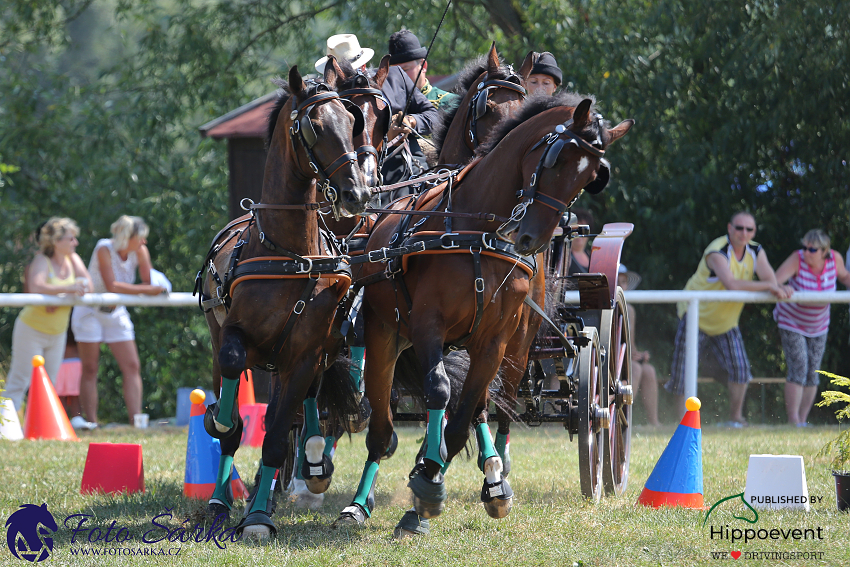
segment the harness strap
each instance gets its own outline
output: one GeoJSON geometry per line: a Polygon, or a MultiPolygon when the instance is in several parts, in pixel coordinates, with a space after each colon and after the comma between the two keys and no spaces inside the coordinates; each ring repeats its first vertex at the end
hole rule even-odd
{"type": "Polygon", "coordinates": [[[474,286],[476,301],[475,313],[473,323],[468,333],[463,337],[454,343],[447,346],[446,351],[452,351],[462,349],[467,341],[472,337],[479,327],[483,317],[484,305],[484,280],[482,276],[480,257],[480,249],[476,248],[470,248],[473,258],[473,268],[475,277],[474,286]]]}
{"type": "Polygon", "coordinates": [[[357,152],[349,152],[343,154],[331,163],[326,169],[330,169],[333,168],[330,173],[326,174],[329,179],[332,176],[342,167],[347,164],[351,164],[356,165],[357,161],[357,152]]]}
{"type": "Polygon", "coordinates": [[[279,336],[277,341],[272,350],[268,359],[267,368],[275,368],[274,363],[283,347],[297,320],[298,316],[302,313],[318,282],[318,278],[308,277],[305,288],[299,299],[295,304],[279,336]]]}
{"type": "Polygon", "coordinates": [[[367,208],[366,213],[379,213],[420,216],[438,216],[443,217],[466,218],[488,221],[498,221],[503,222],[510,219],[491,213],[464,213],[447,211],[427,210],[401,210],[381,208],[367,208]]]}

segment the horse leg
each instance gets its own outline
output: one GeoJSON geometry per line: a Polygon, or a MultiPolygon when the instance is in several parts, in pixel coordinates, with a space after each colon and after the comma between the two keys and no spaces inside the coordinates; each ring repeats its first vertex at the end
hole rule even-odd
{"type": "Polygon", "coordinates": [[[394,368],[397,355],[397,340],[395,335],[373,316],[366,318],[366,351],[367,363],[365,369],[365,392],[372,406],[369,430],[366,437],[367,458],[356,493],[350,505],[344,508],[334,525],[351,524],[363,525],[375,508],[375,492],[380,460],[390,457],[397,447],[398,440],[393,428],[390,404],[394,368]]]}
{"type": "Polygon", "coordinates": [[[246,368],[246,360],[247,352],[242,331],[236,327],[229,326],[224,328],[222,335],[222,342],[218,356],[218,361],[221,377],[221,383],[219,400],[207,407],[204,419],[204,425],[207,432],[214,438],[224,439],[234,434],[241,419],[237,402],[239,379],[242,373],[246,368]]]}

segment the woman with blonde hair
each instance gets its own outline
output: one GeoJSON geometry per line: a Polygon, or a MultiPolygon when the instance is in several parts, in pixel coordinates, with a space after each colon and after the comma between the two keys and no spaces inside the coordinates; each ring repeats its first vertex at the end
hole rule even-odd
{"type": "MultiPolygon", "coordinates": [[[[133,325],[126,308],[122,306],[105,306],[95,307],[81,306],[73,310],[72,329],[77,340],[82,369],[80,399],[83,410],[89,420],[96,423],[98,403],[97,380],[101,343],[106,343],[115,357],[123,376],[123,393],[129,416],[129,422],[133,423],[135,414],[142,413],[142,381],[133,325]]],[[[94,249],[89,266],[94,292],[107,293],[157,295],[166,291],[164,287],[151,284],[151,259],[145,242],[150,229],[140,217],[123,215],[111,226],[112,238],[99,240],[94,249]],[[142,283],[134,283],[137,269],[142,283]]]]}
{"type": "MultiPolygon", "coordinates": [[[[807,426],[807,418],[816,396],[819,379],[817,373],[824,353],[830,320],[830,304],[780,303],[775,304],[774,315],[779,331],[788,371],[785,388],[785,403],[789,423],[801,427],[807,426]]],[[[776,271],[776,281],[780,286],[786,282],[796,291],[830,292],[836,290],[836,279],[850,288],[850,276],[841,255],[830,248],[830,237],[820,229],[814,229],[807,232],[802,239],[803,248],[792,253],[776,271]]]]}
{"type": "MultiPolygon", "coordinates": [[[[11,363],[3,394],[12,400],[16,409],[20,408],[32,376],[32,357],[40,354],[45,360],[44,368],[51,380],[55,383],[63,358],[71,307],[41,306],[29,305],[21,311],[14,324],[11,363]]],[[[26,270],[26,292],[51,295],[70,294],[82,295],[91,290],[90,284],[91,278],[82,260],[75,251],[78,244],[79,227],[69,218],[52,217],[40,227],[37,233],[38,252],[26,270]]]]}

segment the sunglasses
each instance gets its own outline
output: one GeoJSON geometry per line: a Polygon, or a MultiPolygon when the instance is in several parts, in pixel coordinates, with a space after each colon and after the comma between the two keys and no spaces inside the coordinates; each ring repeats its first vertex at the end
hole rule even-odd
{"type": "Polygon", "coordinates": [[[816,253],[820,251],[820,248],[805,247],[804,249],[811,253],[816,253]]]}
{"type": "Polygon", "coordinates": [[[733,228],[738,231],[754,232],[755,231],[755,227],[747,227],[739,225],[734,225],[733,228]]]}

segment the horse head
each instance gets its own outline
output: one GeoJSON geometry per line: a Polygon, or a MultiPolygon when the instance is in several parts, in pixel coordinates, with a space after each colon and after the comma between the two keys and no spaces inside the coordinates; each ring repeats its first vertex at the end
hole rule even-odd
{"type": "Polygon", "coordinates": [[[535,255],[548,245],[552,234],[563,214],[578,197],[583,189],[593,194],[601,192],[610,180],[610,167],[604,156],[608,146],[626,134],[635,122],[629,118],[613,128],[609,128],[603,117],[592,109],[593,100],[585,98],[574,108],[560,106],[544,111],[532,120],[538,127],[537,136],[543,135],[525,154],[522,166],[523,178],[530,180],[517,195],[520,201],[512,217],[518,221],[514,241],[517,252],[524,255],[535,255]],[[558,120],[553,128],[553,120],[558,120]]]}
{"type": "Polygon", "coordinates": [[[355,132],[354,140],[358,162],[370,186],[376,186],[382,183],[380,175],[388,144],[387,135],[390,127],[392,115],[390,106],[381,89],[389,71],[390,56],[386,55],[382,59],[374,77],[369,77],[359,70],[355,71],[346,60],[338,61],[343,74],[337,88],[339,95],[353,113],[359,112],[363,116],[364,126],[359,134],[355,132]]]}
{"type": "MultiPolygon", "coordinates": [[[[289,135],[289,144],[280,144],[291,149],[298,173],[298,177],[315,179],[325,198],[332,203],[335,216],[351,216],[363,213],[371,195],[365,177],[357,162],[353,139],[363,131],[363,116],[354,105],[344,103],[335,91],[343,73],[332,55],[326,65],[323,81],[306,83],[295,65],[290,69],[288,80],[289,98],[279,103],[278,114],[272,117],[279,124],[270,127],[274,132],[272,136],[289,135]]],[[[275,141],[271,139],[270,150],[275,141]]]]}
{"type": "Polygon", "coordinates": [[[509,64],[503,66],[494,41],[487,55],[474,60],[459,73],[458,88],[464,92],[463,97],[456,109],[441,117],[441,122],[434,135],[435,144],[439,150],[439,163],[462,163],[471,158],[475,149],[502,119],[511,116],[521,105],[526,96],[524,84],[533,66],[534,51],[527,55],[518,73],[509,64]]]}

